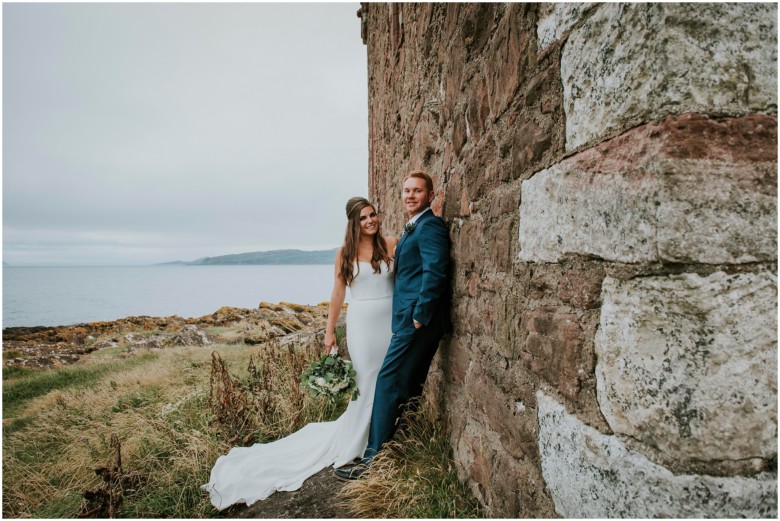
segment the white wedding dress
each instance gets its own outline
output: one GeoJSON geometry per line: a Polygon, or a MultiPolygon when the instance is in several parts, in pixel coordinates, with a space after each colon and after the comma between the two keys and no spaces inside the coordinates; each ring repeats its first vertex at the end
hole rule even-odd
{"type": "MultiPolygon", "coordinates": [[[[284,438],[265,444],[256,444],[250,447],[234,447],[228,454],[218,458],[211,472],[210,481],[200,488],[209,492],[211,501],[215,508],[222,510],[233,504],[242,503],[249,505],[266,498],[276,491],[291,491],[299,489],[306,479],[328,466],[340,467],[363,455],[367,442],[377,375],[382,364],[391,338],[391,320],[393,281],[392,269],[381,263],[381,273],[375,274],[370,263],[360,262],[360,270],[350,286],[351,300],[346,318],[349,354],[357,374],[356,378],[360,394],[356,401],[350,401],[346,411],[335,421],[308,424],[300,430],[284,438]]],[[[294,379],[300,375],[289,375],[294,379]]]]}

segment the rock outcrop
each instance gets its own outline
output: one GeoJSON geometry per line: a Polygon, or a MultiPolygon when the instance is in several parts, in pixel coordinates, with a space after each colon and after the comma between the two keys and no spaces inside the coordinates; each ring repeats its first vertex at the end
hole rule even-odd
{"type": "MultiPolygon", "coordinates": [[[[177,316],[167,317],[130,317],[111,322],[99,322],[56,327],[8,328],[3,330],[3,366],[54,367],[75,363],[84,355],[108,348],[121,348],[122,357],[139,350],[162,349],[173,346],[209,346],[216,343],[253,345],[276,338],[285,343],[293,341],[318,342],[323,340],[328,311],[327,304],[308,306],[289,303],[270,304],[262,302],[257,309],[223,307],[209,315],[186,319],[177,316]]],[[[344,317],[342,313],[339,324],[344,325],[344,317]]]]}

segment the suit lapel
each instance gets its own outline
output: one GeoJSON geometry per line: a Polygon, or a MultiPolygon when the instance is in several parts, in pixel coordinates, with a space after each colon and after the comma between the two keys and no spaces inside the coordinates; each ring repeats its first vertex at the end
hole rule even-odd
{"type": "MultiPolygon", "coordinates": [[[[413,229],[411,232],[407,232],[403,234],[396,245],[394,263],[394,274],[397,273],[397,269],[399,264],[401,248],[407,239],[415,230],[413,229]]],[[[429,218],[429,214],[433,215],[431,210],[424,212],[416,221],[415,229],[418,227],[423,220],[429,218]]]]}
{"type": "Polygon", "coordinates": [[[396,247],[396,252],[400,251],[400,248],[406,240],[409,234],[410,233],[404,233],[399,240],[399,241],[396,247]]]}
{"type": "Polygon", "coordinates": [[[399,240],[397,244],[395,249],[394,264],[394,279],[398,271],[400,256],[401,248],[406,239],[409,234],[408,233],[404,233],[399,240]]]}

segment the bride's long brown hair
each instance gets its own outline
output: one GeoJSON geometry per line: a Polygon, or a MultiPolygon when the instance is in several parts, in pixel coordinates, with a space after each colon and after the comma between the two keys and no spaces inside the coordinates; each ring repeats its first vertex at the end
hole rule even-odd
{"type": "MultiPolygon", "coordinates": [[[[339,276],[349,286],[359,272],[359,263],[355,272],[353,262],[357,260],[360,231],[360,213],[364,208],[369,207],[376,211],[374,204],[362,197],[353,197],[346,203],[346,212],[348,220],[344,242],[341,249],[341,264],[339,276]]],[[[385,262],[389,270],[391,260],[387,250],[386,242],[381,233],[381,223],[378,224],[376,233],[373,238],[373,251],[371,263],[375,273],[380,273],[380,263],[385,262]]]]}

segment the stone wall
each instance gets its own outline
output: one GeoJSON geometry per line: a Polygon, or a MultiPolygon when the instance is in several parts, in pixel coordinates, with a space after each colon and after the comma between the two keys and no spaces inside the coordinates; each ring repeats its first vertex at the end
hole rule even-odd
{"type": "Polygon", "coordinates": [[[433,210],[448,221],[453,242],[454,332],[437,355],[428,388],[450,426],[459,471],[492,515],[506,517],[773,517],[777,515],[777,11],[775,4],[371,4],[361,5],[362,34],[368,50],[370,193],[386,215],[385,230],[399,231],[404,221],[400,200],[401,179],[409,170],[421,168],[433,175],[438,191],[433,210]]]}

